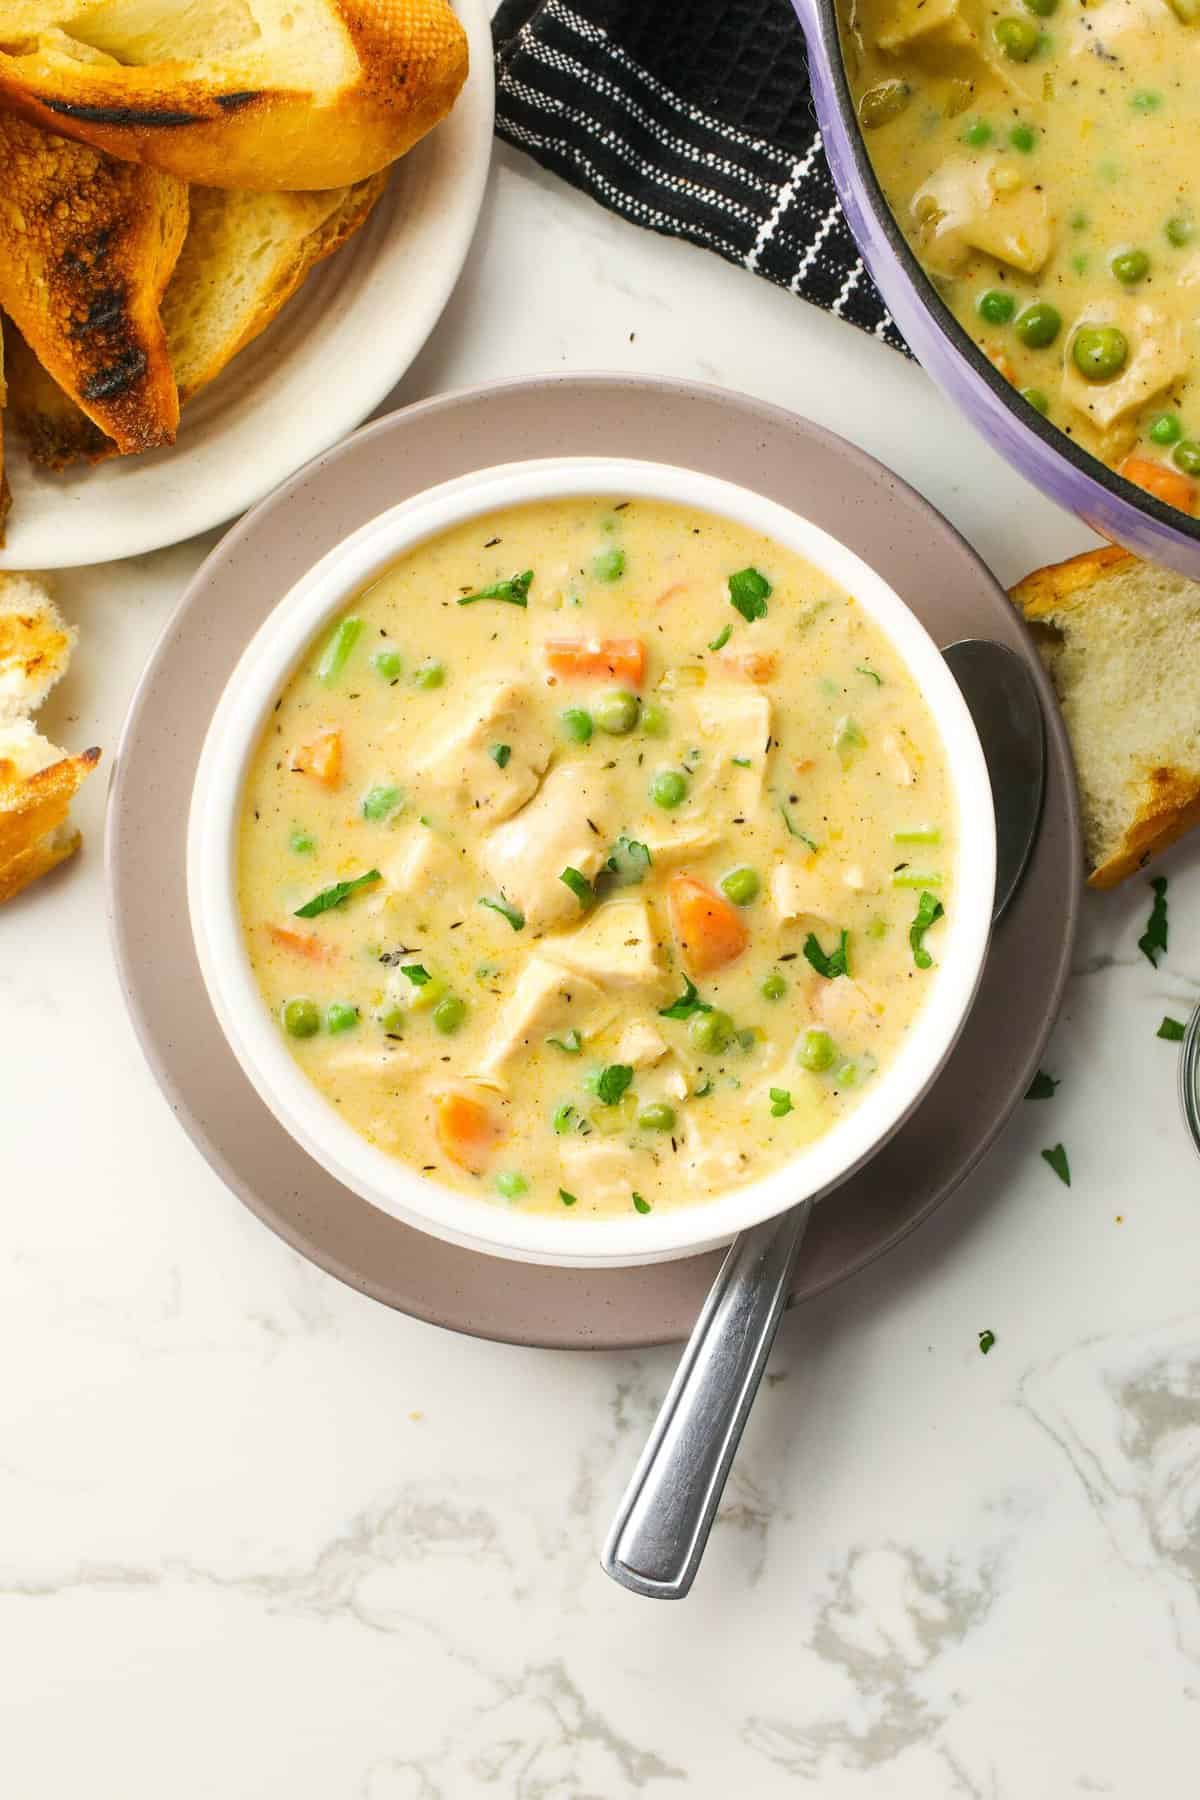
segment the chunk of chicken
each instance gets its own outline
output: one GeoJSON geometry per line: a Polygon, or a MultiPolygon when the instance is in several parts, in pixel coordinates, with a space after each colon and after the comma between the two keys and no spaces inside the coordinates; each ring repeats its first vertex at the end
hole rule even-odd
{"type": "Polygon", "coordinates": [[[626,1026],[617,1042],[614,1061],[636,1068],[651,1067],[659,1062],[669,1053],[670,1047],[655,1024],[649,1020],[635,1019],[626,1026]]]}
{"type": "Polygon", "coordinates": [[[328,1096],[347,1120],[379,1147],[393,1153],[401,1148],[402,1130],[400,1109],[392,1105],[420,1074],[420,1060],[400,1044],[388,1041],[375,1045],[357,1044],[338,1051],[326,1064],[324,1076],[328,1096]]]}
{"type": "Polygon", "coordinates": [[[885,5],[867,3],[859,9],[864,21],[864,36],[866,41],[890,52],[908,48],[925,40],[936,39],[939,47],[949,45],[968,49],[975,40],[975,34],[964,15],[963,0],[885,0],[885,5]]]}
{"type": "Polygon", "coordinates": [[[738,1184],[747,1174],[750,1161],[748,1153],[720,1138],[710,1138],[689,1119],[686,1123],[678,1165],[680,1173],[687,1184],[702,1190],[717,1190],[738,1184]]]}
{"type": "Polygon", "coordinates": [[[750,817],[761,803],[772,714],[769,696],[745,682],[710,683],[698,691],[694,702],[703,755],[692,781],[697,803],[722,823],[737,817],[750,817]]]}
{"type": "Polygon", "coordinates": [[[611,782],[605,771],[569,762],[553,769],[535,797],[517,816],[490,833],[483,842],[483,864],[506,897],[520,909],[532,930],[579,916],[579,898],[560,877],[569,866],[591,881],[600,869],[616,831],[611,782]]]}
{"type": "Polygon", "coordinates": [[[586,1039],[612,1022],[617,1009],[593,980],[571,971],[537,951],[528,961],[500,1014],[494,1035],[479,1066],[480,1076],[500,1079],[518,1054],[541,1047],[549,1036],[562,1036],[574,1028],[586,1039]]]}
{"type": "Polygon", "coordinates": [[[440,833],[421,825],[415,825],[404,834],[395,853],[383,866],[384,883],[381,892],[370,902],[372,911],[385,908],[397,899],[435,891],[453,877],[467,853],[465,846],[455,844],[440,833]]]}
{"type": "Polygon", "coordinates": [[[885,1009],[874,993],[851,978],[843,976],[828,980],[818,977],[811,982],[807,997],[812,1015],[843,1050],[862,1049],[878,1031],[885,1009]]]}
{"type": "Polygon", "coordinates": [[[636,898],[616,898],[601,905],[576,931],[545,940],[541,953],[564,969],[590,978],[609,992],[627,992],[638,989],[658,989],[664,981],[664,968],[647,902],[636,898]]]}
{"type": "Polygon", "coordinates": [[[1109,299],[1088,306],[1076,322],[1075,330],[1086,324],[1115,325],[1125,333],[1129,346],[1129,357],[1122,372],[1110,381],[1089,382],[1075,366],[1068,343],[1064,361],[1062,392],[1067,403],[1105,434],[1131,420],[1136,412],[1186,374],[1190,364],[1181,323],[1150,303],[1109,299]]]}
{"type": "Polygon", "coordinates": [[[562,1185],[580,1201],[602,1207],[621,1202],[631,1205],[633,1188],[629,1149],[617,1138],[600,1138],[594,1134],[585,1137],[576,1135],[560,1138],[558,1145],[562,1185]]]}
{"type": "Polygon", "coordinates": [[[486,824],[510,818],[536,792],[539,780],[548,765],[551,744],[537,720],[529,684],[518,676],[500,675],[476,684],[463,715],[415,766],[415,777],[442,798],[486,824]],[[507,747],[509,754],[502,764],[491,752],[499,744],[507,747]]]}
{"type": "Polygon", "coordinates": [[[721,833],[705,820],[692,820],[665,813],[660,810],[657,818],[648,818],[638,824],[635,835],[649,850],[654,865],[659,868],[672,868],[703,855],[720,841],[721,833]]]}
{"type": "Polygon", "coordinates": [[[832,923],[824,882],[813,869],[790,862],[780,862],[772,869],[768,879],[770,901],[775,918],[781,926],[801,918],[820,923],[832,923]]]}
{"type": "Polygon", "coordinates": [[[1047,261],[1054,243],[1054,225],[1046,195],[1011,159],[950,157],[913,196],[912,211],[920,235],[922,260],[938,273],[955,274],[962,268],[974,248],[1028,274],[1037,273],[1047,261]]]}

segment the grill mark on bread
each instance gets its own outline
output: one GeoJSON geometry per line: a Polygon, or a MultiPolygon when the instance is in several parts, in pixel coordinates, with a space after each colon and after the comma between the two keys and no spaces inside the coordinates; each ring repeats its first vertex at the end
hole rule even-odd
{"type": "Polygon", "coordinates": [[[172,129],[205,123],[205,115],[187,111],[123,106],[101,106],[57,99],[49,96],[39,96],[40,103],[56,116],[73,122],[136,129],[172,129]]]}

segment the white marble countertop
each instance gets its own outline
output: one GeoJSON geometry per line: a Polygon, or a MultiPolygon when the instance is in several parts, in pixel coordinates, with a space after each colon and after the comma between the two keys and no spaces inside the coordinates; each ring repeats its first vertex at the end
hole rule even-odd
{"type": "MultiPolygon", "coordinates": [[[[700,1579],[682,1607],[635,1600],[601,1575],[596,1548],[672,1368],[673,1353],[550,1355],[462,1340],[386,1311],[303,1262],[242,1209],[191,1148],[157,1092],[123,1014],[104,926],[101,776],[83,796],[83,856],[0,920],[2,1281],[0,1304],[0,1789],[14,1800],[456,1800],[820,1794],[820,1800],[1064,1800],[1071,1794],[1193,1800],[1200,1733],[1200,1173],[1176,1112],[1175,1047],[1154,1038],[1160,1016],[1189,1007],[1200,975],[1200,872],[1189,848],[1169,859],[1172,949],[1157,973],[1135,948],[1148,906],[1145,883],[1088,903],[1075,974],[1047,1064],[1063,1083],[1053,1103],[1026,1104],[984,1166],[943,1212],[882,1264],[788,1319],[700,1579]],[[1037,1154],[1061,1138],[1075,1174],[1068,1191],[1037,1154]]],[[[987,451],[912,366],[846,327],[704,253],[635,231],[501,149],[467,277],[397,401],[503,374],[600,367],[701,377],[781,401],[858,441],[916,484],[1008,579],[1088,540],[987,451]]],[[[150,646],[207,542],[63,579],[58,591],[84,637],[76,666],[46,715],[53,736],[114,751],[124,707],[150,646]]]]}

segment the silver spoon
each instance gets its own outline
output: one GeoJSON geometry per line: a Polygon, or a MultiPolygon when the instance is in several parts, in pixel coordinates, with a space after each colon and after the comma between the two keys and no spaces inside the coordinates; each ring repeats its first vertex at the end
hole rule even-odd
{"type": "MultiPolygon", "coordinates": [[[[786,1305],[794,1270],[814,1203],[810,1200],[738,1236],[731,1245],[695,1326],[602,1551],[602,1566],[615,1581],[647,1597],[678,1599],[688,1594],[700,1563],[727,1478],[786,1305]]],[[[991,778],[997,825],[997,868],[993,923],[999,920],[1013,897],[1037,836],[1043,797],[1045,765],[1044,723],[1036,686],[1023,659],[1003,646],[983,640],[963,640],[943,652],[974,718],[991,778]]]]}

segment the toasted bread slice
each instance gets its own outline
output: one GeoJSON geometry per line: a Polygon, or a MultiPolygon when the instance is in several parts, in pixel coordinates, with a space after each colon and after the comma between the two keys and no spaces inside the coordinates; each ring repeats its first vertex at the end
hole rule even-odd
{"type": "Polygon", "coordinates": [[[36,122],[120,157],[156,166],[196,185],[275,190],[317,190],[357,183],[401,156],[448,112],[467,75],[467,37],[446,0],[0,0],[0,98],[36,122]]]}
{"type": "Polygon", "coordinates": [[[79,832],[70,828],[68,814],[74,793],[99,760],[100,750],[90,749],[77,756],[68,756],[47,741],[28,720],[19,720],[0,728],[0,903],[10,899],[28,885],[74,853],[81,840],[79,832]]]}
{"type": "Polygon", "coordinates": [[[4,546],[6,521],[11,505],[11,496],[5,468],[4,439],[4,416],[7,404],[7,389],[5,377],[4,340],[2,322],[0,320],[0,548],[4,546]]]}
{"type": "Polygon", "coordinates": [[[38,710],[66,669],[78,634],[63,620],[47,588],[30,576],[17,574],[0,576],[0,728],[23,715],[38,710]]]}
{"type": "Polygon", "coordinates": [[[1011,597],[1031,623],[1059,697],[1073,749],[1081,795],[1090,885],[1107,889],[1137,870],[1200,821],[1200,585],[1115,548],[1094,551],[1034,572],[1012,590],[1011,597]]]}
{"type": "Polygon", "coordinates": [[[171,175],[118,162],[0,111],[0,303],[47,371],[124,454],[174,441],[179,402],[158,307],[185,237],[188,212],[187,189],[171,175]]]}
{"type": "MultiPolygon", "coordinates": [[[[349,188],[320,193],[279,194],[197,188],[191,191],[189,232],[162,303],[170,356],[181,401],[189,399],[222,371],[231,359],[266,328],[316,264],[336,250],[365,221],[388,180],[387,170],[349,188]]],[[[57,471],[79,461],[97,462],[115,453],[115,446],[75,407],[13,331],[11,337],[10,400],[11,416],[38,464],[57,471]]]]}

